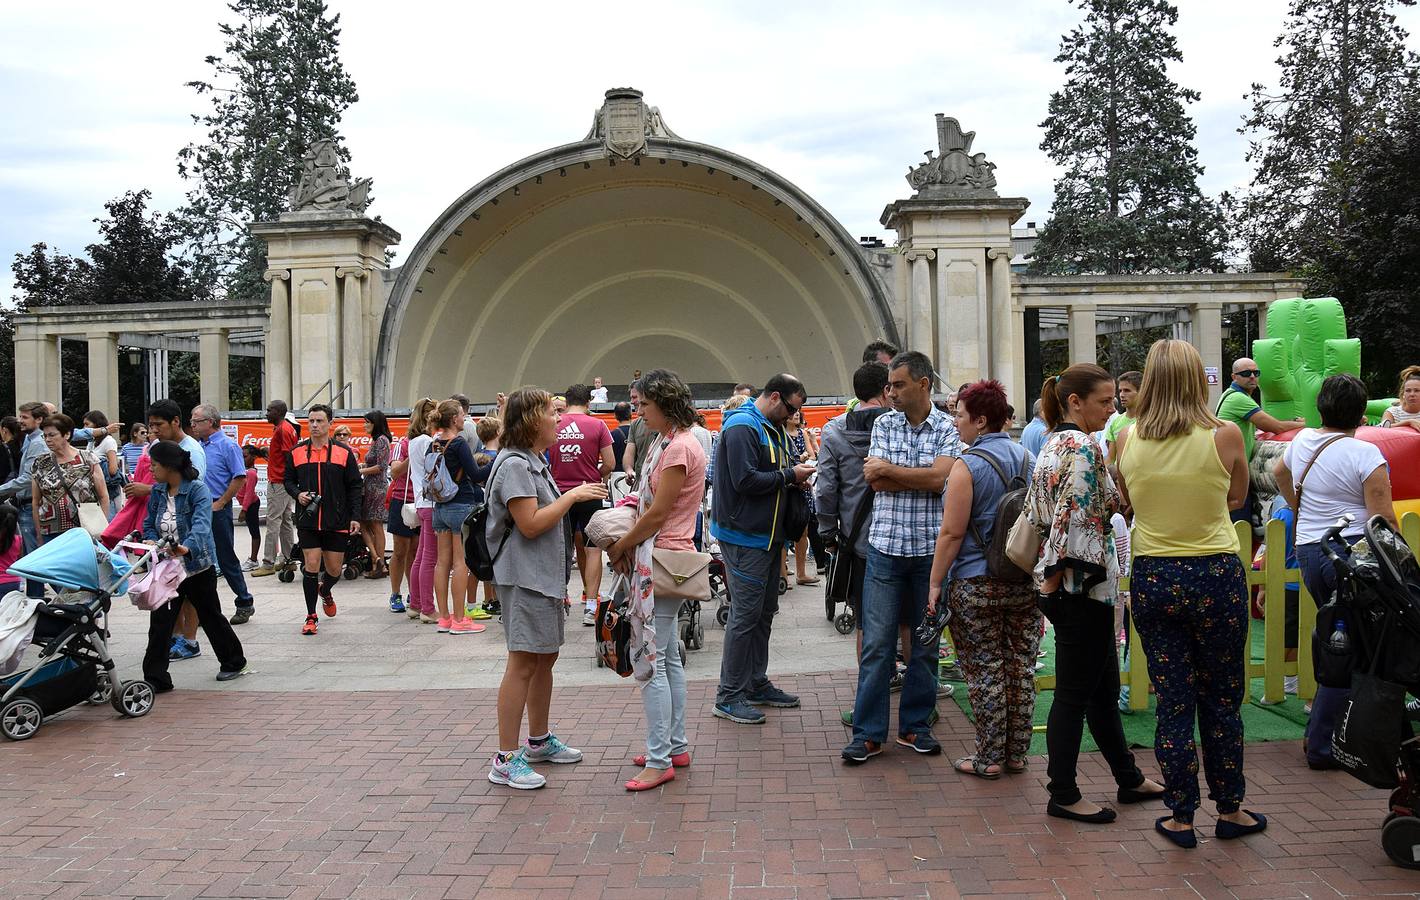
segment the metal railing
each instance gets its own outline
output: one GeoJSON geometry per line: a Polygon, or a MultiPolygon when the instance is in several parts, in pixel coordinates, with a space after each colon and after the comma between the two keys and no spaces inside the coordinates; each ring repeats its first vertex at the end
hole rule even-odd
{"type": "Polygon", "coordinates": [[[327,379],[298,409],[307,410],[321,395],[321,391],[332,390],[328,403],[332,408],[339,408],[338,399],[346,396],[353,388],[353,382],[346,382],[339,392],[334,392],[334,386],[333,379],[327,379]]]}

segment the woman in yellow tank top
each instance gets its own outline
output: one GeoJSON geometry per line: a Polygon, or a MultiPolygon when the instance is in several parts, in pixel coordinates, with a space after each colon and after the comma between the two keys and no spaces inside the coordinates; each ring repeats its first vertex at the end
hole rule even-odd
{"type": "Polygon", "coordinates": [[[1120,487],[1133,509],[1132,617],[1140,635],[1157,697],[1156,756],[1165,780],[1165,802],[1173,813],[1156,821],[1155,829],[1180,847],[1196,847],[1192,816],[1200,803],[1194,737],[1195,719],[1202,737],[1204,769],[1218,813],[1216,837],[1227,840],[1263,830],[1267,824],[1264,816],[1241,809],[1245,792],[1241,708],[1248,620],[1246,581],[1228,511],[1245,503],[1249,478],[1242,436],[1236,425],[1220,421],[1208,410],[1206,381],[1200,356],[1189,342],[1164,339],[1154,344],[1148,355],[1142,388],[1133,410],[1136,422],[1118,436],[1120,487]]]}

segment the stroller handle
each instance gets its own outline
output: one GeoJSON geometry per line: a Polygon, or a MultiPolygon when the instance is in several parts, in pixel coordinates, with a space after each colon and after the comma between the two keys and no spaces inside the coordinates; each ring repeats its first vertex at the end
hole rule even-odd
{"type": "Polygon", "coordinates": [[[1343,566],[1347,563],[1336,551],[1335,546],[1342,543],[1340,536],[1345,529],[1355,522],[1355,516],[1349,513],[1341,516],[1336,521],[1324,534],[1320,542],[1320,546],[1329,559],[1337,566],[1343,566]]]}

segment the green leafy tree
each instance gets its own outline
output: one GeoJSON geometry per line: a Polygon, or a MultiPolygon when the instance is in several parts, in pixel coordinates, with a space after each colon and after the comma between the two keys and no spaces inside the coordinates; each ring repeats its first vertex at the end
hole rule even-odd
{"type": "Polygon", "coordinates": [[[234,19],[219,26],[225,41],[223,54],[206,57],[212,79],[188,83],[200,96],[210,99],[209,111],[192,119],[206,131],[204,141],[186,146],[178,154],[178,173],[192,184],[180,216],[193,273],[209,288],[239,301],[264,298],[265,244],[245,231],[250,222],[274,219],[285,207],[286,199],[298,180],[305,148],[317,138],[334,138],[342,161],[350,160],[337,129],[344,111],[358,99],[355,85],[339,60],[339,15],[330,16],[322,0],[233,0],[227,5],[234,19]]]}
{"type": "Polygon", "coordinates": [[[1355,194],[1367,177],[1356,156],[1367,136],[1384,130],[1386,122],[1417,89],[1417,56],[1406,48],[1407,32],[1396,22],[1395,9],[1414,5],[1415,0],[1291,0],[1284,28],[1273,44],[1282,50],[1277,62],[1282,74],[1275,89],[1255,83],[1247,97],[1253,106],[1239,132],[1251,136],[1247,159],[1256,166],[1249,189],[1238,207],[1238,229],[1248,248],[1253,268],[1260,271],[1299,270],[1318,258],[1335,233],[1350,229],[1355,211],[1355,194]]]}
{"type": "Polygon", "coordinates": [[[1389,397],[1395,394],[1397,372],[1417,360],[1420,336],[1420,100],[1412,97],[1397,115],[1383,127],[1367,133],[1357,145],[1352,162],[1360,176],[1351,189],[1347,215],[1341,228],[1319,243],[1305,273],[1312,291],[1335,295],[1344,301],[1352,333],[1361,339],[1361,367],[1373,397],[1389,397]]]}
{"type": "Polygon", "coordinates": [[[1051,96],[1041,149],[1064,170],[1056,183],[1051,215],[1035,249],[1032,271],[1044,274],[1220,271],[1227,239],[1220,207],[1200,192],[1197,181],[1202,172],[1194,142],[1196,129],[1185,108],[1201,95],[1172,81],[1166,67],[1183,59],[1171,30],[1177,20],[1177,8],[1165,0],[1075,0],[1084,13],[1084,22],[1064,36],[1056,62],[1066,65],[1066,84],[1051,96]]]}

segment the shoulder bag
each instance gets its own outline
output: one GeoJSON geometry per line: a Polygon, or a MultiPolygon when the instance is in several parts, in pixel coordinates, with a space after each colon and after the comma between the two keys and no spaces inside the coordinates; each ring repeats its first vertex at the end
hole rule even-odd
{"type": "Polygon", "coordinates": [[[1299,513],[1302,497],[1303,485],[1307,476],[1321,454],[1326,449],[1346,436],[1342,433],[1334,436],[1321,444],[1312,458],[1303,470],[1295,486],[1295,492],[1296,502],[1292,504],[1291,509],[1293,513],[1294,523],[1300,523],[1299,513]]]}
{"type": "MultiPolygon", "coordinates": [[[[651,571],[654,596],[660,599],[674,599],[705,602],[710,600],[709,567],[712,558],[710,554],[694,550],[674,550],[659,548],[653,546],[651,571]]],[[[656,452],[656,459],[649,461],[642,474],[643,484],[649,484],[650,473],[659,466],[661,454],[669,443],[663,439],[656,452]]],[[[656,540],[654,536],[647,540],[656,540]]]]}
{"type": "Polygon", "coordinates": [[[869,491],[862,501],[851,529],[845,540],[840,540],[837,551],[833,555],[830,563],[825,590],[825,604],[848,602],[850,598],[854,567],[862,565],[853,549],[862,529],[870,517],[876,494],[869,491]]]}
{"type": "MultiPolygon", "coordinates": [[[[86,505],[79,502],[72,491],[71,486],[64,473],[64,466],[56,461],[56,465],[59,471],[60,482],[64,487],[70,501],[75,507],[80,526],[92,537],[101,537],[108,525],[108,520],[102,509],[95,503],[86,505]]],[[[91,477],[91,466],[85,465],[84,477],[91,477]]]]}
{"type": "Polygon", "coordinates": [[[412,488],[412,469],[409,463],[411,446],[407,438],[402,442],[403,452],[402,459],[406,460],[406,501],[402,503],[400,516],[403,523],[407,528],[414,529],[419,528],[421,524],[418,514],[414,492],[412,488]]]}

